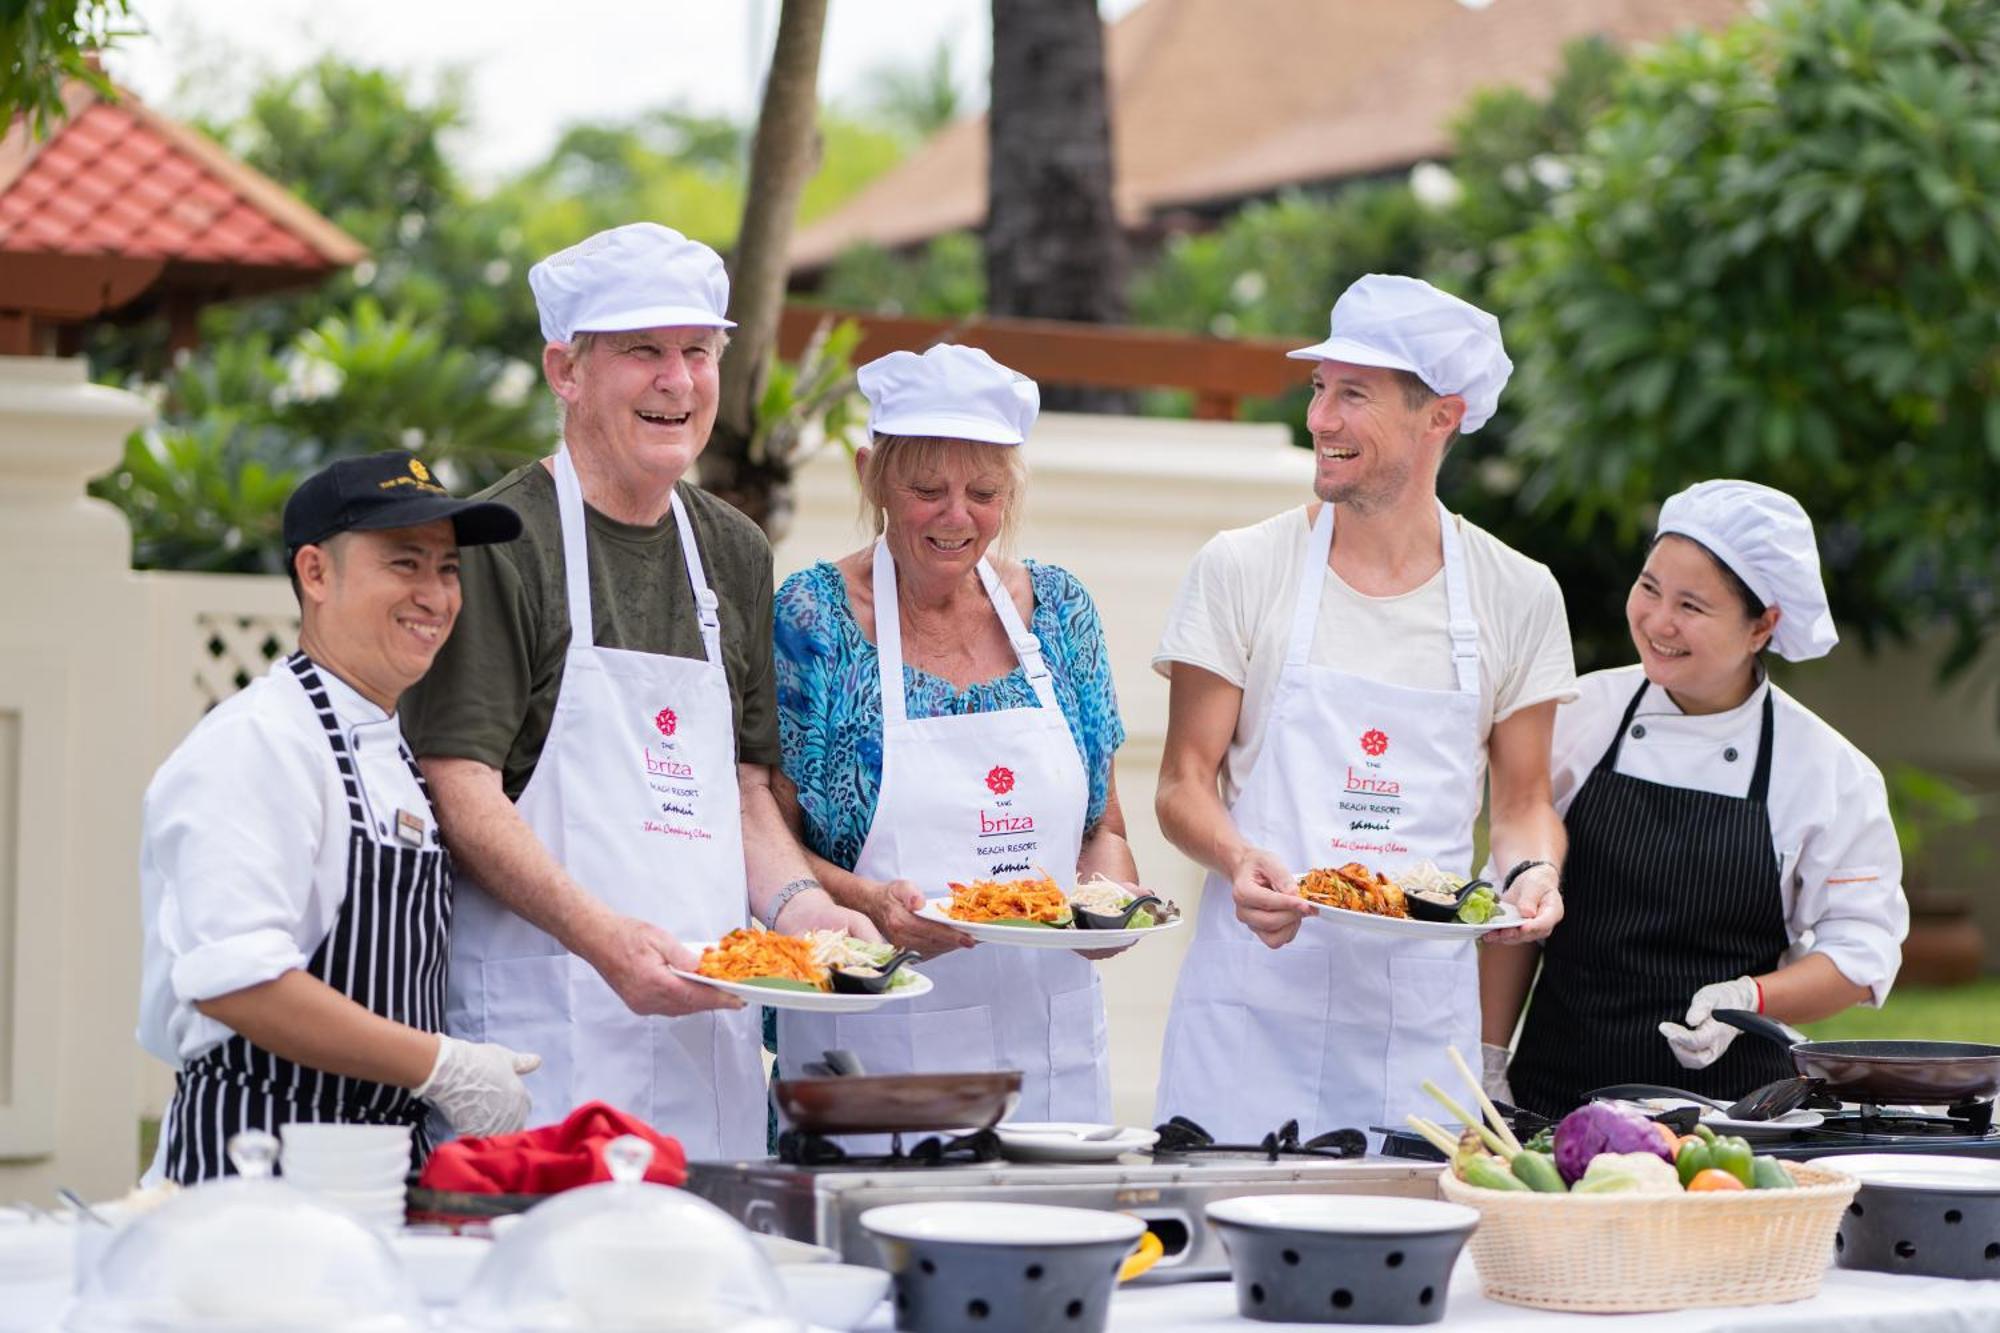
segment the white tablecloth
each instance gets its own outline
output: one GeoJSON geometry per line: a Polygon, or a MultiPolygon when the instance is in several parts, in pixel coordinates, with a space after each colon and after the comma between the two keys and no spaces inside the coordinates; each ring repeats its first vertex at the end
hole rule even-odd
{"type": "MultiPolygon", "coordinates": [[[[1818,1296],[1796,1303],[1620,1315],[1566,1314],[1503,1304],[1483,1297],[1470,1257],[1462,1257],[1452,1278],[1441,1328],[1447,1330],[1493,1330],[1596,1329],[1600,1333],[1855,1333],[2000,1333],[2000,1281],[1973,1282],[1896,1276],[1829,1268],[1818,1296]]],[[[1239,1317],[1233,1282],[1211,1281],[1124,1289],[1114,1296],[1109,1333],[1194,1333],[1226,1329],[1241,1332],[1343,1328],[1387,1330],[1409,1326],[1274,1324],[1239,1317]]],[[[866,1330],[892,1330],[893,1317],[886,1304],[866,1330]]]]}

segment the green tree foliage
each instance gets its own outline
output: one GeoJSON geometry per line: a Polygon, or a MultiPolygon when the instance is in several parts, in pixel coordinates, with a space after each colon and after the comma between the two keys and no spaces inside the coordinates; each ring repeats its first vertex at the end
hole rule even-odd
{"type": "Polygon", "coordinates": [[[450,345],[437,324],[385,316],[377,303],[365,298],[279,346],[258,331],[219,342],[167,378],[158,391],[164,409],[160,423],[130,436],[121,467],[94,484],[91,492],[122,507],[133,527],[135,565],[226,572],[282,572],[279,520],[283,502],[299,479],[334,458],[400,448],[419,453],[456,489],[481,486],[545,450],[554,424],[536,372],[525,363],[450,345]]]}
{"type": "Polygon", "coordinates": [[[129,0],[0,0],[0,100],[0,128],[10,124],[17,115],[25,114],[34,133],[41,137],[62,114],[62,84],[80,78],[107,94],[111,84],[89,63],[89,53],[103,49],[119,38],[134,35],[120,24],[129,14],[129,0]]]}
{"type": "Polygon", "coordinates": [[[2000,7],[1991,0],[1785,0],[1764,21],[1676,41],[1637,62],[1571,162],[1574,185],[1551,196],[1548,217],[1520,238],[1517,260],[1496,282],[1518,367],[1509,455],[1525,480],[1524,498],[1575,540],[1635,552],[1660,499],[1699,478],[1742,475],[1793,492],[1815,516],[1836,616],[1868,638],[1943,619],[1956,630],[1955,666],[1971,658],[2000,617],[1994,586],[2000,528],[2000,7]]]}
{"type": "Polygon", "coordinates": [[[985,278],[983,249],[977,236],[969,232],[950,232],[930,240],[915,256],[903,256],[871,244],[857,245],[843,252],[829,268],[816,299],[830,305],[871,311],[878,314],[941,318],[967,318],[985,310],[985,278]]]}
{"type": "Polygon", "coordinates": [[[921,142],[961,117],[965,105],[952,76],[950,43],[941,39],[926,60],[916,65],[891,64],[876,69],[871,76],[873,91],[869,101],[873,117],[887,127],[901,132],[912,143],[921,142]]]}

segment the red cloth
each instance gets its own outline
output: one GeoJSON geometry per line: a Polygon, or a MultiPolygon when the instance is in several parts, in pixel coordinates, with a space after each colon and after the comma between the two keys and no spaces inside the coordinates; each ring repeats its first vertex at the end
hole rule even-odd
{"type": "Polygon", "coordinates": [[[644,1177],[651,1182],[679,1187],[686,1179],[686,1157],[679,1142],[603,1102],[595,1101],[577,1107],[563,1122],[506,1135],[454,1140],[436,1148],[421,1173],[419,1185],[426,1189],[455,1192],[545,1195],[611,1178],[603,1156],[604,1147],[622,1135],[634,1135],[652,1144],[655,1152],[644,1177]]]}

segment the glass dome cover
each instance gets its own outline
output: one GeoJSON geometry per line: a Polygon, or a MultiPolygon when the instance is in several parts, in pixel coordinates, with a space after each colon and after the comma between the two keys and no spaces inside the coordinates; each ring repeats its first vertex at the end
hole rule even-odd
{"type": "Polygon", "coordinates": [[[175,1333],[258,1330],[262,1333],[416,1333],[425,1327],[422,1309],[403,1267],[382,1238],[348,1215],[272,1177],[279,1142],[269,1133],[250,1131],[233,1136],[227,1150],[241,1177],[197,1185],[132,1224],[112,1240],[62,1325],[68,1333],[175,1333]]]}
{"type": "Polygon", "coordinates": [[[803,1327],[787,1313],[784,1289],[772,1266],[746,1230],[717,1207],[682,1190],[643,1181],[653,1148],[642,1139],[625,1135],[606,1146],[604,1156],[613,1181],[573,1189],[535,1207],[495,1242],[453,1318],[453,1327],[471,1333],[552,1333],[556,1330],[596,1330],[600,1333],[803,1333],[803,1327]]]}

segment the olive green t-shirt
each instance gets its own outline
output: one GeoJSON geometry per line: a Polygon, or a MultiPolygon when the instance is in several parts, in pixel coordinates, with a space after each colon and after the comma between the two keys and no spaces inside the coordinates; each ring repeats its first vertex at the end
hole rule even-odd
{"type": "MultiPolygon", "coordinates": [[[[524,533],[513,542],[463,548],[461,571],[463,605],[458,621],[427,675],[399,701],[402,726],[414,755],[470,758],[501,770],[507,796],[518,800],[540,758],[561,684],[570,632],[562,543],[554,479],[538,461],[512,472],[480,496],[506,503],[521,515],[524,533]]],[[[775,766],[779,760],[772,650],[773,571],[770,547],[759,527],[725,502],[685,482],[676,488],[692,525],[708,580],[719,601],[722,647],[740,762],[775,766]]],[[[670,513],[650,527],[620,523],[585,505],[595,645],[698,659],[705,654],[676,524],[670,513]]]]}

